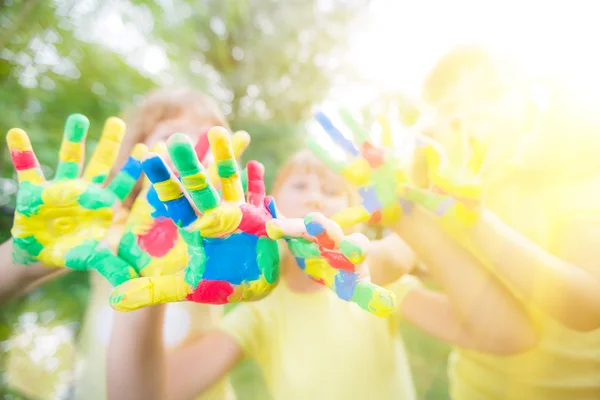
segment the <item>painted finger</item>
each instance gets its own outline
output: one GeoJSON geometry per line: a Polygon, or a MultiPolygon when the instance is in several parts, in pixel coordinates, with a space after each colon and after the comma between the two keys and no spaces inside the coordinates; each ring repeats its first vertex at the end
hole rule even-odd
{"type": "Polygon", "coordinates": [[[117,158],[125,132],[125,122],[119,118],[111,117],[106,122],[101,137],[93,154],[87,166],[84,171],[83,177],[86,181],[98,184],[104,183],[117,158]]]}
{"type": "Polygon", "coordinates": [[[142,163],[142,167],[146,175],[150,180],[159,200],[167,207],[170,217],[177,226],[186,227],[193,223],[197,218],[196,211],[188,199],[184,194],[181,186],[179,182],[162,159],[162,158],[155,153],[148,153],[142,163]]]}
{"type": "Polygon", "coordinates": [[[346,152],[354,156],[359,156],[360,154],[358,150],[351,141],[346,138],[333,124],[329,118],[322,112],[318,112],[313,116],[334,142],[342,149],[346,152]]]}
{"type": "Polygon", "coordinates": [[[304,219],[305,228],[307,233],[321,246],[328,249],[336,249],[344,236],[343,232],[340,226],[320,213],[316,212],[311,212],[304,219]]]}
{"type": "Polygon", "coordinates": [[[303,219],[297,218],[292,218],[288,219],[274,219],[267,222],[266,225],[267,234],[272,240],[276,240],[284,238],[307,238],[308,235],[306,231],[306,227],[303,219]]]}
{"type": "Polygon", "coordinates": [[[239,227],[243,217],[242,211],[240,207],[233,205],[223,205],[223,206],[210,210],[206,213],[193,224],[191,229],[200,231],[201,236],[211,238],[224,237],[231,234],[236,231],[239,227]]]}
{"type": "Polygon", "coordinates": [[[59,154],[59,161],[55,175],[55,180],[68,179],[75,179],[79,177],[84,157],[85,143],[85,139],[89,126],[89,120],[84,116],[80,114],[72,114],[67,118],[64,129],[63,138],[59,154]]]}
{"type": "Polygon", "coordinates": [[[363,234],[357,233],[352,233],[340,241],[339,247],[342,253],[348,260],[354,264],[358,264],[363,262],[366,256],[369,244],[369,240],[363,234]]]}
{"type": "Polygon", "coordinates": [[[388,317],[393,313],[396,307],[396,297],[394,293],[378,286],[368,281],[359,281],[354,288],[354,292],[350,301],[355,303],[365,310],[379,317],[388,317]]]}
{"type": "Polygon", "coordinates": [[[202,163],[204,163],[210,149],[208,138],[208,130],[200,135],[194,147],[194,150],[198,159],[202,163]]]}
{"type": "Polygon", "coordinates": [[[141,161],[148,151],[147,146],[138,142],[133,148],[127,160],[112,180],[107,188],[111,191],[122,201],[130,194],[142,173],[141,161]]]}
{"type": "Polygon", "coordinates": [[[338,224],[342,229],[346,229],[354,226],[361,223],[365,223],[369,221],[371,217],[371,215],[364,206],[360,205],[347,208],[335,214],[331,219],[338,224]]]}
{"type": "Polygon", "coordinates": [[[101,275],[107,279],[112,286],[117,286],[125,282],[138,276],[137,272],[125,260],[120,258],[114,254],[107,248],[94,250],[87,259],[88,269],[96,269],[101,275]]]}
{"type": "Polygon", "coordinates": [[[44,176],[27,134],[26,132],[20,129],[15,128],[8,131],[6,139],[11,155],[12,162],[16,170],[19,183],[28,182],[35,184],[40,184],[45,182],[44,176]]]}
{"type": "Polygon", "coordinates": [[[247,163],[247,169],[248,195],[248,203],[257,207],[263,207],[266,192],[264,180],[264,166],[257,161],[252,160],[247,163]]]}
{"type": "Polygon", "coordinates": [[[219,198],[216,190],[207,178],[207,172],[199,161],[192,146],[189,136],[179,133],[171,136],[168,142],[168,150],[172,160],[180,175],[182,183],[191,199],[199,211],[203,213],[218,206],[219,204],[219,198]]]}
{"type": "Polygon", "coordinates": [[[380,115],[378,118],[378,121],[380,125],[382,138],[381,138],[383,146],[388,147],[393,147],[393,141],[391,129],[388,118],[384,115],[380,115]]]}
{"type": "Polygon", "coordinates": [[[352,131],[357,144],[361,145],[365,142],[371,142],[370,135],[367,130],[362,127],[352,116],[349,110],[344,109],[340,109],[339,112],[341,118],[348,127],[352,131]]]}
{"type": "Polygon", "coordinates": [[[131,311],[151,305],[184,301],[188,295],[192,292],[192,288],[186,283],[183,275],[170,275],[172,276],[149,277],[139,278],[130,280],[116,287],[113,291],[110,297],[110,303],[112,308],[118,311],[131,311]]]}
{"type": "MultiPolygon", "coordinates": [[[[162,158],[168,156],[168,152],[167,150],[166,143],[165,143],[161,141],[153,145],[150,151],[157,154],[162,158]]],[[[142,187],[143,191],[147,191],[151,187],[151,183],[147,176],[144,173],[143,176],[142,187]]]]}
{"type": "Polygon", "coordinates": [[[479,175],[483,168],[486,159],[487,151],[487,144],[475,138],[471,137],[469,140],[469,147],[471,153],[467,165],[467,167],[472,175],[479,175]]]}
{"type": "Polygon", "coordinates": [[[208,135],[212,151],[215,157],[215,162],[220,180],[221,184],[221,189],[224,201],[236,203],[244,202],[244,194],[240,178],[240,172],[233,151],[232,145],[227,132],[223,127],[215,127],[210,130],[208,135]]]}
{"type": "MultiPolygon", "coordinates": [[[[234,155],[236,160],[240,158],[249,145],[250,141],[250,137],[248,133],[244,131],[237,131],[232,135],[231,140],[234,155]]],[[[220,182],[216,163],[211,163],[207,169],[208,176],[211,182],[217,189],[220,188],[220,182]]],[[[244,179],[242,174],[242,184],[244,179]]]]}
{"type": "Polygon", "coordinates": [[[348,164],[347,162],[342,160],[338,159],[335,155],[331,154],[331,150],[327,148],[320,143],[315,138],[311,136],[307,136],[305,141],[308,148],[314,155],[335,172],[340,173],[348,164]]]}

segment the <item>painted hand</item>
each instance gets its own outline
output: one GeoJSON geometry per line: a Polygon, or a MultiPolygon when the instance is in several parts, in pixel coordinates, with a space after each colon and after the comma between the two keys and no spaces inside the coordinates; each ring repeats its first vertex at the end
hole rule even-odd
{"type": "Polygon", "coordinates": [[[404,192],[405,198],[427,209],[436,215],[467,226],[473,223],[478,219],[482,206],[482,193],[480,179],[480,173],[485,160],[486,146],[474,138],[468,138],[462,133],[456,133],[453,137],[454,141],[449,144],[448,152],[438,143],[431,139],[422,137],[418,139],[415,159],[424,158],[427,171],[427,188],[421,188],[410,185],[405,185],[404,192]]]}
{"type": "MultiPolygon", "coordinates": [[[[151,185],[150,181],[145,177],[143,190],[136,198],[125,226],[125,231],[119,243],[118,255],[134,267],[140,276],[156,276],[169,275],[184,269],[188,263],[188,246],[179,233],[177,225],[169,217],[167,208],[160,200],[156,191],[151,185]]],[[[235,157],[239,158],[247,147],[250,141],[249,135],[243,131],[238,131],[232,137],[232,145],[235,157]]],[[[206,160],[209,153],[209,145],[207,133],[202,134],[194,148],[199,160],[206,160]]],[[[166,155],[167,150],[164,143],[160,143],[153,147],[152,151],[162,156],[166,155]]],[[[218,178],[216,164],[212,163],[207,170],[208,176],[218,178]]]]}
{"type": "Polygon", "coordinates": [[[165,205],[171,218],[180,228],[180,233],[188,246],[188,265],[182,272],[167,276],[138,278],[125,283],[114,290],[110,300],[111,304],[116,310],[127,311],[154,304],[187,300],[195,302],[217,304],[257,300],[266,296],[276,285],[279,275],[279,257],[277,244],[266,235],[266,223],[275,216],[275,205],[272,199],[265,196],[262,165],[254,161],[248,162],[248,198],[245,202],[238,168],[226,130],[216,127],[209,131],[210,145],[215,158],[223,195],[221,200],[216,191],[207,178],[207,172],[199,161],[187,136],[178,133],[170,138],[168,148],[171,158],[181,176],[181,184],[158,155],[150,153],[143,163],[144,170],[161,200],[165,205]]]}
{"type": "Polygon", "coordinates": [[[406,181],[405,170],[398,159],[391,150],[391,134],[387,123],[382,123],[384,147],[379,147],[373,144],[369,134],[345,111],[340,111],[341,117],[353,132],[357,146],[353,141],[349,140],[337,129],[326,115],[319,112],[314,116],[336,145],[346,153],[346,160],[336,159],[329,150],[311,136],[307,140],[307,145],[315,155],[335,171],[339,173],[358,189],[362,202],[360,206],[351,207],[344,210],[333,217],[334,221],[344,228],[363,222],[391,224],[398,220],[402,213],[398,192],[399,184],[406,181]]]}
{"type": "Polygon", "coordinates": [[[96,269],[115,286],[136,275],[134,270],[107,249],[98,246],[105,237],[113,219],[113,206],[127,197],[141,174],[141,159],[147,151],[144,145],[136,145],[126,163],[107,187],[101,187],[115,161],[125,130],[124,122],[116,118],[108,118],[99,143],[84,173],[83,178],[79,178],[84,156],[84,144],[89,122],[85,116],[73,113],[66,121],[56,174],[52,181],[46,181],[26,133],[19,129],[9,130],[7,140],[20,185],[12,234],[14,250],[13,257],[15,262],[25,264],[38,261],[49,267],[66,267],[77,270],[96,269]]]}
{"type": "Polygon", "coordinates": [[[266,224],[269,237],[274,240],[285,238],[292,254],[296,259],[298,265],[309,277],[333,290],[339,298],[348,301],[354,302],[367,311],[381,317],[389,316],[395,308],[395,294],[370,282],[368,267],[364,262],[369,241],[364,235],[357,233],[344,236],[341,228],[334,222],[315,212],[308,215],[303,219],[273,219],[266,224]]]}

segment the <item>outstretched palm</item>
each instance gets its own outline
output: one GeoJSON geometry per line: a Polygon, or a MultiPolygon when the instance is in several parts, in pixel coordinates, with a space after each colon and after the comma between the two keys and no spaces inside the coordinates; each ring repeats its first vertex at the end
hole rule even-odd
{"type": "Polygon", "coordinates": [[[181,177],[181,184],[159,156],[151,153],[143,163],[144,170],[173,221],[180,227],[180,233],[188,246],[188,265],[181,273],[165,276],[134,279],[116,288],[111,297],[111,304],[116,310],[127,311],[153,304],[186,300],[203,303],[218,304],[257,300],[267,295],[276,285],[279,275],[279,257],[277,244],[266,235],[266,223],[275,216],[275,205],[271,197],[265,197],[262,165],[254,161],[248,162],[248,199],[245,201],[237,165],[227,131],[217,126],[209,131],[209,138],[221,183],[222,199],[207,178],[207,172],[199,161],[188,138],[180,133],[170,137],[168,151],[181,177]]]}
{"type": "Polygon", "coordinates": [[[98,245],[105,237],[113,218],[113,206],[127,197],[141,174],[141,159],[146,151],[145,146],[137,144],[126,163],[107,187],[102,186],[116,158],[125,129],[124,122],[114,117],[107,120],[101,139],[84,173],[83,178],[79,178],[84,156],[84,144],[89,124],[88,119],[81,114],[73,114],[67,118],[55,177],[52,181],[46,182],[26,132],[19,129],[9,130],[7,140],[20,185],[14,223],[12,230],[15,262],[25,264],[37,261],[49,267],[66,267],[78,270],[96,269],[115,286],[136,275],[134,270],[107,249],[99,249],[98,245]]]}
{"type": "Polygon", "coordinates": [[[274,239],[285,238],[298,265],[309,277],[333,290],[339,298],[356,303],[362,308],[376,315],[383,317],[389,316],[395,308],[395,294],[370,282],[368,266],[363,264],[366,254],[368,240],[363,234],[355,233],[348,236],[344,235],[339,225],[318,213],[311,213],[303,219],[275,219],[267,223],[268,236],[274,239]]]}
{"type": "Polygon", "coordinates": [[[401,203],[398,199],[398,185],[406,181],[405,170],[392,150],[389,128],[385,125],[383,129],[385,146],[378,146],[373,143],[368,132],[364,129],[352,118],[348,112],[341,110],[341,117],[352,131],[356,142],[348,139],[337,129],[326,115],[319,112],[314,116],[336,145],[343,150],[346,156],[343,160],[335,159],[329,150],[318,141],[311,137],[307,138],[307,145],[315,155],[336,172],[340,173],[349,182],[357,188],[363,203],[359,206],[347,208],[332,218],[343,228],[364,222],[390,224],[398,220],[402,213],[401,203]]]}

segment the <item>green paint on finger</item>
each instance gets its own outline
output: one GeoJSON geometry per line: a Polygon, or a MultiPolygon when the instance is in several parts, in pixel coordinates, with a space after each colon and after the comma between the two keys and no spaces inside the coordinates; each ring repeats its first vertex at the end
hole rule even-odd
{"type": "Polygon", "coordinates": [[[138,274],[151,262],[152,258],[149,254],[142,250],[138,244],[137,238],[133,232],[127,232],[122,237],[119,243],[118,252],[118,256],[130,263],[134,268],[138,274]]]}
{"type": "Polygon", "coordinates": [[[218,162],[217,167],[218,171],[218,175],[223,178],[228,178],[232,176],[237,173],[237,164],[235,160],[233,159],[225,159],[227,160],[222,160],[218,162]]]}
{"type": "Polygon", "coordinates": [[[29,217],[36,214],[44,203],[42,197],[42,193],[44,189],[42,186],[35,185],[29,182],[21,182],[19,189],[19,195],[17,196],[16,209],[17,212],[25,216],[29,217]]]}
{"type": "Polygon", "coordinates": [[[112,293],[109,299],[109,302],[111,305],[115,305],[119,303],[123,298],[125,294],[120,292],[119,292],[116,291],[112,293]]]}
{"type": "Polygon", "coordinates": [[[14,263],[17,264],[27,265],[31,263],[36,261],[40,253],[43,249],[43,245],[33,236],[29,236],[24,238],[13,238],[13,249],[12,258],[14,263]]]}
{"type": "Polygon", "coordinates": [[[266,281],[270,284],[277,282],[279,278],[279,271],[280,273],[279,264],[280,260],[278,247],[276,241],[273,241],[267,237],[261,236],[258,240],[256,249],[257,255],[257,263],[260,270],[266,281]]]}
{"type": "Polygon", "coordinates": [[[364,252],[362,248],[356,244],[346,240],[341,241],[339,246],[342,253],[345,256],[349,259],[352,260],[356,259],[362,256],[364,252]]]}
{"type": "Polygon", "coordinates": [[[60,162],[57,168],[55,176],[55,180],[68,179],[76,179],[79,175],[79,164],[71,161],[64,161],[60,162]]]}
{"type": "MultiPolygon", "coordinates": [[[[172,140],[168,147],[168,152],[176,167],[182,177],[195,174],[201,171],[199,162],[192,146],[185,138],[180,138],[181,141],[176,140],[172,140]]],[[[179,133],[174,136],[180,135],[179,133]]]]}
{"type": "Polygon", "coordinates": [[[348,163],[335,158],[331,153],[331,151],[325,148],[313,137],[309,136],[306,140],[306,144],[313,154],[335,172],[340,173],[346,165],[348,163]]]}
{"type": "Polygon", "coordinates": [[[97,240],[87,240],[82,244],[72,248],[65,254],[65,265],[69,268],[80,271],[83,271],[88,269],[89,258],[94,254],[99,243],[97,240]]]}
{"type": "Polygon", "coordinates": [[[192,199],[195,205],[203,212],[207,210],[213,209],[219,205],[219,197],[216,190],[211,186],[207,186],[200,190],[188,191],[188,193],[192,199]]]}
{"type": "Polygon", "coordinates": [[[247,172],[247,168],[244,168],[241,175],[241,181],[244,194],[248,192],[248,183],[247,172]]]}
{"type": "Polygon", "coordinates": [[[87,117],[81,114],[71,114],[67,119],[65,124],[64,131],[64,138],[70,141],[76,143],[81,142],[84,138],[89,128],[90,123],[87,117]]]}
{"type": "Polygon", "coordinates": [[[117,199],[114,193],[109,190],[104,189],[94,185],[89,185],[83,193],[79,197],[78,202],[83,208],[92,210],[96,210],[102,208],[112,207],[116,200],[117,199]]]}
{"type": "Polygon", "coordinates": [[[359,145],[363,144],[366,141],[370,141],[370,136],[368,132],[354,119],[349,111],[345,109],[340,109],[339,112],[341,118],[348,127],[352,130],[359,145]]]}
{"type": "Polygon", "coordinates": [[[92,176],[91,182],[97,184],[101,184],[106,180],[107,176],[106,174],[99,174],[101,175],[97,175],[93,177],[92,176]]]}
{"type": "Polygon", "coordinates": [[[88,268],[92,268],[96,270],[114,286],[117,286],[129,280],[138,276],[135,270],[124,260],[113,254],[109,249],[104,248],[93,252],[88,261],[88,268]]]}
{"type": "Polygon", "coordinates": [[[123,172],[119,172],[112,181],[108,187],[121,201],[124,201],[126,197],[130,194],[137,181],[137,180],[132,177],[128,174],[123,172]]]}
{"type": "Polygon", "coordinates": [[[396,176],[396,169],[392,163],[385,163],[378,168],[372,175],[371,180],[377,196],[384,208],[385,208],[397,203],[398,199],[397,193],[396,176]]]}
{"type": "Polygon", "coordinates": [[[304,239],[292,239],[288,241],[288,245],[290,250],[295,257],[304,258],[317,257],[321,255],[319,247],[316,243],[311,242],[304,239]]]}
{"type": "Polygon", "coordinates": [[[351,301],[357,304],[365,310],[380,316],[387,316],[391,313],[395,306],[395,297],[392,293],[387,291],[368,281],[361,281],[356,284],[351,301]]]}

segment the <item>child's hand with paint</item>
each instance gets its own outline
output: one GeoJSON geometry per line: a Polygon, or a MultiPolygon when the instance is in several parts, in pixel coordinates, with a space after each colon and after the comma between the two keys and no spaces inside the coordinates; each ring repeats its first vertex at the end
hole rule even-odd
{"type": "Polygon", "coordinates": [[[298,265],[309,277],[333,290],[339,298],[348,301],[354,302],[367,311],[381,317],[389,316],[395,308],[395,294],[374,284],[370,280],[368,267],[364,261],[369,240],[363,235],[356,232],[345,237],[341,228],[333,221],[328,219],[319,213],[311,213],[303,219],[275,219],[268,222],[267,229],[269,237],[275,240],[285,238],[292,254],[296,259],[298,265]]]}
{"type": "MultiPolygon", "coordinates": [[[[140,276],[159,276],[172,274],[185,268],[188,263],[188,247],[180,234],[177,226],[169,216],[167,208],[160,200],[156,191],[151,185],[150,181],[144,176],[144,186],[133,205],[125,226],[125,231],[119,242],[118,255],[132,265],[140,276]]],[[[247,132],[239,131],[232,135],[232,145],[235,157],[239,158],[248,146],[250,138],[247,132]]],[[[194,149],[198,158],[202,162],[208,158],[210,148],[206,131],[199,138],[194,149]]],[[[162,141],[153,146],[152,151],[164,158],[167,154],[167,149],[162,141]]],[[[216,164],[212,163],[207,169],[207,173],[211,182],[218,180],[216,164]]]]}
{"type": "Polygon", "coordinates": [[[404,167],[392,151],[392,141],[389,125],[385,119],[381,119],[383,146],[378,146],[373,143],[368,132],[357,123],[351,116],[349,112],[342,110],[340,116],[353,133],[355,142],[348,139],[337,129],[326,115],[320,112],[315,115],[316,119],[333,141],[346,155],[343,160],[338,159],[316,139],[311,137],[307,138],[307,145],[315,155],[331,168],[342,175],[349,182],[356,187],[361,198],[361,205],[347,208],[334,216],[333,220],[339,224],[344,229],[359,223],[369,222],[389,225],[399,220],[402,213],[402,209],[398,191],[401,184],[405,183],[407,179],[404,167]]]}
{"type": "Polygon", "coordinates": [[[207,178],[207,172],[199,161],[188,137],[182,134],[175,134],[169,140],[168,151],[181,177],[181,184],[162,159],[155,153],[148,154],[143,164],[144,171],[150,180],[161,202],[166,206],[170,217],[180,228],[180,233],[188,246],[188,265],[182,272],[166,276],[133,279],[116,288],[111,295],[110,303],[116,310],[127,311],[154,304],[187,300],[201,303],[218,304],[257,300],[268,295],[277,283],[279,275],[279,256],[277,244],[266,235],[266,223],[276,216],[274,200],[265,196],[264,171],[260,163],[252,161],[247,164],[248,186],[248,198],[245,202],[239,171],[227,130],[216,126],[209,131],[208,136],[221,183],[222,199],[207,178]]]}
{"type": "Polygon", "coordinates": [[[467,137],[462,130],[452,135],[447,151],[438,143],[432,139],[424,137],[419,137],[415,151],[415,164],[422,160],[427,171],[425,187],[417,187],[413,185],[406,185],[403,190],[405,199],[413,202],[446,219],[450,222],[457,222],[464,226],[470,225],[478,219],[482,206],[482,194],[480,176],[486,153],[486,146],[476,139],[467,137]]]}
{"type": "Polygon", "coordinates": [[[106,122],[100,141],[82,177],[80,173],[84,159],[85,139],[89,126],[88,118],[79,114],[72,114],[66,121],[57,169],[53,180],[46,181],[26,133],[20,129],[11,129],[7,135],[7,141],[20,184],[12,233],[14,250],[13,257],[16,263],[26,264],[37,261],[48,267],[66,267],[76,270],[97,269],[112,285],[117,285],[136,275],[135,271],[108,249],[98,245],[104,240],[112,221],[114,207],[128,196],[141,174],[141,159],[147,151],[146,146],[138,144],[134,147],[128,160],[108,186],[102,186],[115,162],[125,130],[125,123],[117,118],[109,118],[106,122]]]}

